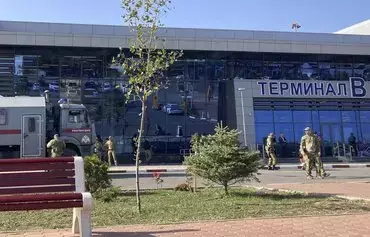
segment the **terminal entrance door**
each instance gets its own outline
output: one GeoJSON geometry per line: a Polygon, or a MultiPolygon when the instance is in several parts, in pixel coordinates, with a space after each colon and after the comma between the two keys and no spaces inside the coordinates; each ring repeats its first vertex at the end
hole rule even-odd
{"type": "Polygon", "coordinates": [[[342,128],[340,124],[336,123],[323,123],[325,124],[321,124],[321,132],[322,146],[322,155],[325,156],[330,156],[337,155],[337,151],[334,151],[333,147],[337,147],[338,142],[341,147],[343,142],[342,132],[342,128]]]}

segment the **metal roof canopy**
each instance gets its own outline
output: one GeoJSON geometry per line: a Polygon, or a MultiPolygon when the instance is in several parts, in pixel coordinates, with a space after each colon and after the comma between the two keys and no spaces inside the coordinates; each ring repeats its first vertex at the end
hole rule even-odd
{"type": "Polygon", "coordinates": [[[34,107],[32,108],[44,107],[46,106],[45,99],[44,97],[39,97],[21,96],[18,96],[14,97],[0,97],[0,108],[9,108],[30,107],[28,108],[34,107]]]}

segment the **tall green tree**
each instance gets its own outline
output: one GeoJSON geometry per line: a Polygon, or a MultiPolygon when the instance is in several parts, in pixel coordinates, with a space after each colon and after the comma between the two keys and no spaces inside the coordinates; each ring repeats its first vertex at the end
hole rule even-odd
{"type": "Polygon", "coordinates": [[[220,185],[222,185],[226,194],[228,194],[228,187],[239,182],[246,181],[253,179],[258,181],[257,174],[261,161],[259,152],[251,151],[244,147],[242,147],[238,139],[240,132],[218,124],[215,129],[215,133],[211,135],[201,136],[195,135],[192,140],[192,152],[189,156],[185,158],[185,163],[189,172],[220,185]]]}
{"type": "Polygon", "coordinates": [[[141,209],[140,194],[139,172],[141,141],[144,128],[144,122],[146,114],[147,103],[148,97],[162,88],[167,88],[168,81],[163,75],[166,70],[182,55],[182,51],[170,51],[165,49],[165,39],[158,35],[159,28],[164,26],[161,22],[161,18],[170,10],[169,5],[172,2],[169,0],[122,0],[122,7],[124,12],[123,17],[124,21],[131,29],[134,36],[129,42],[130,46],[129,53],[126,55],[121,51],[114,63],[120,62],[129,81],[127,97],[136,96],[141,102],[141,116],[139,132],[137,140],[136,161],[136,192],[138,213],[141,209]]]}

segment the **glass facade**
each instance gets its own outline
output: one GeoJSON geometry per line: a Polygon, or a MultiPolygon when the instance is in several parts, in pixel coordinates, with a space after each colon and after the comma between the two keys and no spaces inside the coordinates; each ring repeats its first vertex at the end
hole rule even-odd
{"type": "MultiPolygon", "coordinates": [[[[201,51],[185,51],[184,56],[173,65],[165,74],[170,83],[169,89],[160,91],[148,99],[147,114],[145,121],[145,135],[150,142],[154,153],[153,157],[159,156],[158,161],[179,161],[182,153],[188,149],[191,135],[197,132],[204,134],[212,133],[218,119],[219,82],[236,78],[282,80],[347,80],[351,76],[360,76],[370,81],[370,56],[329,55],[233,52],[201,51]]],[[[39,96],[48,88],[55,102],[61,98],[69,98],[71,102],[82,103],[86,105],[100,135],[105,138],[110,135],[116,136],[118,154],[132,154],[131,137],[136,133],[139,126],[140,102],[133,97],[125,103],[125,87],[128,79],[121,75],[122,69],[111,63],[113,57],[117,55],[118,49],[97,48],[41,47],[1,46],[0,51],[0,96],[22,95],[39,96]]],[[[370,142],[370,128],[366,122],[370,121],[368,111],[352,110],[325,111],[324,107],[307,111],[305,106],[292,108],[278,105],[275,109],[267,109],[256,108],[256,131],[258,144],[271,131],[278,133],[282,132],[294,146],[298,143],[304,127],[311,126],[318,131],[329,131],[330,137],[326,139],[330,141],[345,139],[352,132],[363,142],[370,142]],[[338,135],[335,126],[340,126],[338,135]]],[[[132,162],[129,158],[126,162],[132,162]]]]}
{"type": "Polygon", "coordinates": [[[298,149],[301,137],[303,136],[305,127],[310,127],[320,135],[323,141],[324,155],[329,156],[333,156],[333,145],[338,143],[343,144],[348,144],[348,140],[351,134],[355,136],[359,145],[359,150],[366,150],[370,143],[370,107],[365,104],[363,106],[360,101],[349,101],[346,103],[342,101],[289,101],[290,107],[284,108],[274,105],[280,102],[265,102],[265,106],[263,103],[255,103],[256,140],[257,144],[262,144],[269,133],[274,132],[278,138],[280,133],[283,133],[288,142],[288,148],[287,157],[294,157],[298,155],[298,149]]]}

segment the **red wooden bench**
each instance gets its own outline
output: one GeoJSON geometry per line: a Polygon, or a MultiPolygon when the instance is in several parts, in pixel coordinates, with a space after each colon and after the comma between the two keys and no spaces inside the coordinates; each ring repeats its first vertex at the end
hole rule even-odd
{"type": "Polygon", "coordinates": [[[84,168],[83,159],[80,157],[70,157],[68,158],[52,158],[12,159],[0,160],[0,211],[12,211],[33,210],[73,208],[73,213],[72,232],[84,237],[91,236],[91,221],[92,197],[90,193],[85,192],[84,168]]]}

